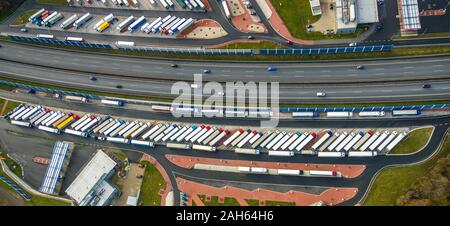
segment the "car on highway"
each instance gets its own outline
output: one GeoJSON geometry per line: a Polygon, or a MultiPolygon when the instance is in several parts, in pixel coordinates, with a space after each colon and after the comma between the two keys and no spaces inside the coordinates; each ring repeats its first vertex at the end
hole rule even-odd
{"type": "Polygon", "coordinates": [[[288,40],[286,40],[286,44],[288,45],[292,45],[294,43],[292,41],[288,40]]]}
{"type": "Polygon", "coordinates": [[[199,87],[198,84],[194,84],[196,83],[192,84],[189,86],[193,89],[197,89],[199,87]]]}
{"type": "Polygon", "coordinates": [[[171,64],[172,69],[173,68],[177,68],[179,66],[176,64],[171,64]]]}
{"type": "Polygon", "coordinates": [[[318,97],[325,97],[326,95],[326,93],[324,92],[317,92],[316,95],[318,97]]]}
{"type": "Polygon", "coordinates": [[[272,72],[277,71],[277,68],[273,66],[269,66],[267,69],[267,71],[271,71],[272,72]]]}
{"type": "Polygon", "coordinates": [[[119,84],[120,85],[116,85],[116,88],[120,89],[124,87],[123,86],[119,84]]]}
{"type": "Polygon", "coordinates": [[[224,96],[224,92],[218,92],[217,94],[221,96],[224,96]]]}
{"type": "Polygon", "coordinates": [[[27,32],[29,31],[25,28],[21,28],[20,31],[23,32],[27,32]]]}
{"type": "Polygon", "coordinates": [[[426,84],[422,85],[422,88],[431,88],[431,85],[429,84],[426,84]]]}
{"type": "Polygon", "coordinates": [[[360,70],[364,69],[364,66],[363,65],[359,65],[356,67],[359,71],[360,70]]]}
{"type": "Polygon", "coordinates": [[[0,46],[1,47],[2,47],[1,43],[0,46]]]}
{"type": "Polygon", "coordinates": [[[357,43],[355,42],[349,44],[350,47],[353,47],[357,46],[357,43]]]}
{"type": "Polygon", "coordinates": [[[88,78],[92,81],[97,81],[97,78],[95,76],[91,76],[88,78]]]}
{"type": "Polygon", "coordinates": [[[207,69],[204,69],[203,72],[204,74],[208,74],[211,73],[211,70],[207,69]]]}
{"type": "Polygon", "coordinates": [[[255,37],[251,36],[246,37],[251,40],[254,39],[254,38],[255,37]]]}

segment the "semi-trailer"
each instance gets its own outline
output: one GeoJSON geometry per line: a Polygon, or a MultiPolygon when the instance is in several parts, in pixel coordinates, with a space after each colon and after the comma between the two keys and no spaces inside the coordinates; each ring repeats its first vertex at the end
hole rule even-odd
{"type": "Polygon", "coordinates": [[[249,173],[251,171],[251,167],[242,166],[238,166],[238,171],[241,172],[245,172],[249,173]]]}
{"type": "Polygon", "coordinates": [[[379,154],[375,151],[361,151],[363,152],[357,151],[352,151],[348,152],[348,157],[373,157],[378,155],[379,154]]]}
{"type": "Polygon", "coordinates": [[[190,4],[195,8],[199,7],[198,6],[198,4],[193,0],[189,0],[190,4]]]}
{"type": "Polygon", "coordinates": [[[126,19],[120,23],[119,24],[116,28],[116,30],[122,31],[121,30],[128,26],[135,21],[134,16],[131,15],[131,16],[126,19]]]}
{"type": "Polygon", "coordinates": [[[270,142],[278,136],[279,136],[280,132],[281,131],[277,130],[275,132],[270,135],[267,139],[263,141],[260,145],[261,148],[265,148],[270,142]]]}
{"type": "Polygon", "coordinates": [[[316,176],[337,176],[337,172],[336,171],[332,171],[318,170],[309,170],[309,175],[316,176]]]}
{"type": "Polygon", "coordinates": [[[126,46],[128,47],[135,46],[135,43],[134,42],[122,41],[118,41],[114,44],[116,44],[116,46],[121,47],[126,46]]]}
{"type": "Polygon", "coordinates": [[[230,11],[228,6],[226,0],[222,0],[222,6],[224,10],[225,14],[228,19],[232,18],[231,17],[230,11]]]}
{"type": "Polygon", "coordinates": [[[92,132],[96,134],[102,129],[113,121],[113,119],[108,119],[104,121],[101,124],[94,128],[92,132]]]}
{"type": "Polygon", "coordinates": [[[343,141],[348,134],[347,132],[342,132],[336,140],[327,147],[328,152],[329,151],[333,151],[339,144],[340,143],[343,141]]]}
{"type": "Polygon", "coordinates": [[[27,127],[31,127],[31,123],[30,122],[26,122],[22,121],[11,120],[10,123],[15,125],[27,127]]]}
{"type": "Polygon", "coordinates": [[[374,134],[372,130],[369,130],[356,144],[352,147],[352,151],[353,150],[357,151],[370,137],[374,134]]]}
{"type": "Polygon", "coordinates": [[[366,151],[367,147],[368,149],[369,147],[380,135],[380,133],[379,132],[375,132],[359,149],[359,151],[366,151]]]}
{"type": "Polygon", "coordinates": [[[216,151],[216,147],[212,146],[200,145],[194,144],[192,147],[193,151],[194,150],[209,151],[212,152],[216,151]]]}
{"type": "Polygon", "coordinates": [[[381,117],[385,116],[385,112],[383,111],[363,111],[358,113],[358,115],[361,117],[381,117]]]}
{"type": "MultiPolygon", "coordinates": [[[[149,33],[154,26],[158,23],[161,22],[162,18],[160,17],[158,17],[158,18],[149,24],[144,30],[144,32],[149,33]]],[[[153,105],[152,104],[152,108],[153,110],[153,106],[155,106],[155,107],[159,105],[153,105]]],[[[166,107],[165,105],[164,107],[166,107]]]]}
{"type": "Polygon", "coordinates": [[[137,137],[143,133],[146,129],[150,128],[151,124],[149,123],[147,123],[141,126],[141,127],[131,134],[131,138],[133,138],[133,139],[137,137]]]}
{"type": "Polygon", "coordinates": [[[249,140],[249,144],[252,145],[265,133],[262,132],[260,132],[256,134],[249,140]]]}
{"type": "Polygon", "coordinates": [[[184,0],[177,0],[177,1],[181,8],[185,9],[186,7],[186,3],[185,5],[184,0]]]}
{"type": "Polygon", "coordinates": [[[58,14],[57,10],[56,12],[55,10],[54,12],[50,14],[50,15],[42,19],[42,23],[45,25],[49,20],[57,16],[58,14]]]}
{"type": "Polygon", "coordinates": [[[403,132],[399,134],[398,135],[387,147],[386,146],[387,151],[391,151],[403,138],[407,135],[407,132],[403,132]]]}
{"type": "Polygon", "coordinates": [[[326,148],[334,142],[340,135],[340,134],[341,133],[337,132],[335,133],[326,140],[328,141],[324,141],[326,142],[318,148],[317,151],[321,152],[326,150],[326,148]]]}
{"type": "Polygon", "coordinates": [[[278,169],[277,172],[278,175],[296,176],[302,175],[301,174],[301,170],[284,169],[278,169]]]}
{"type": "Polygon", "coordinates": [[[140,30],[144,32],[145,32],[145,31],[148,27],[150,24],[151,23],[146,22],[145,24],[141,26],[140,30]]]}
{"type": "Polygon", "coordinates": [[[166,125],[162,125],[161,127],[152,134],[150,135],[149,139],[151,140],[155,140],[156,137],[162,133],[163,133],[164,130],[167,129],[168,126],[166,125]]]}
{"type": "Polygon", "coordinates": [[[80,129],[81,132],[85,132],[90,131],[91,128],[95,125],[100,122],[101,119],[98,117],[93,117],[95,118],[80,129]]]}
{"type": "Polygon", "coordinates": [[[60,114],[60,112],[53,112],[50,116],[45,119],[46,120],[41,121],[40,125],[46,126],[45,125],[46,123],[52,119],[60,114]]]}
{"type": "Polygon", "coordinates": [[[84,42],[85,40],[81,37],[65,37],[65,41],[74,42],[84,42]]]}
{"type": "Polygon", "coordinates": [[[95,29],[99,32],[102,32],[108,28],[109,26],[110,28],[110,23],[105,21],[104,21],[95,29]]]}
{"type": "Polygon", "coordinates": [[[78,131],[71,129],[65,129],[64,132],[65,133],[69,134],[83,137],[87,137],[89,135],[85,132],[78,131]]]}
{"type": "Polygon", "coordinates": [[[386,139],[389,134],[389,131],[386,131],[380,135],[377,140],[376,140],[369,146],[369,150],[372,151],[374,151],[376,147],[377,147],[381,144],[384,139],[386,139]]]}
{"type": "Polygon", "coordinates": [[[353,116],[353,112],[350,112],[345,111],[341,112],[327,112],[327,117],[330,118],[349,118],[353,116]]]}
{"type": "Polygon", "coordinates": [[[335,151],[343,151],[344,147],[351,141],[356,134],[354,132],[350,132],[352,133],[348,134],[346,138],[336,146],[335,151]]]}
{"type": "Polygon", "coordinates": [[[187,127],[185,126],[183,127],[179,130],[172,136],[170,137],[170,141],[173,141],[180,136],[190,128],[191,127],[187,127]]]}
{"type": "Polygon", "coordinates": [[[204,134],[211,129],[209,126],[205,126],[203,129],[190,139],[190,142],[194,143],[197,140],[204,134]]]}
{"type": "Polygon", "coordinates": [[[173,4],[172,0],[165,0],[169,6],[170,7],[174,8],[172,7],[174,7],[174,2],[173,4]]]}
{"type": "Polygon", "coordinates": [[[106,137],[106,140],[111,142],[118,143],[128,144],[131,142],[129,141],[131,140],[122,138],[114,137],[106,137]]]}
{"type": "Polygon", "coordinates": [[[319,116],[318,112],[292,112],[292,117],[295,118],[314,118],[319,116]]]}
{"type": "Polygon", "coordinates": [[[117,120],[112,120],[112,121],[98,131],[98,134],[104,134],[104,132],[113,126],[117,123],[117,120]]]}
{"type": "Polygon", "coordinates": [[[142,127],[143,124],[141,122],[137,122],[136,124],[125,133],[124,132],[123,137],[127,139],[130,138],[133,133],[141,127],[142,127]]]}
{"type": "Polygon", "coordinates": [[[66,100],[71,101],[79,101],[84,103],[87,102],[87,98],[79,96],[66,95],[65,98],[66,100]]]}
{"type": "Polygon", "coordinates": [[[159,130],[162,125],[163,124],[157,124],[145,133],[143,134],[141,138],[143,139],[141,140],[146,140],[149,136],[158,130],[159,130]]]}
{"type": "Polygon", "coordinates": [[[57,129],[62,130],[66,128],[66,127],[70,125],[70,123],[71,123],[77,120],[78,118],[78,116],[73,114],[73,115],[70,116],[62,122],[56,126],[57,129]]]}
{"type": "Polygon", "coordinates": [[[131,140],[131,144],[137,145],[141,146],[154,147],[154,143],[149,141],[135,140],[131,140]]]}
{"type": "Polygon", "coordinates": [[[394,110],[393,112],[392,110],[392,115],[395,116],[416,116],[421,114],[421,111],[419,110],[394,110]]]}
{"type": "Polygon", "coordinates": [[[296,148],[308,135],[309,137],[309,134],[310,133],[306,132],[302,134],[301,133],[300,137],[295,140],[288,148],[289,151],[293,151],[295,147],[296,148]]]}
{"type": "Polygon", "coordinates": [[[190,145],[188,144],[172,143],[166,143],[166,147],[168,148],[177,149],[190,149],[190,145]]]}
{"type": "MultiPolygon", "coordinates": [[[[195,20],[193,18],[189,18],[176,29],[173,32],[173,33],[180,32],[180,33],[187,29],[188,28],[193,24],[195,23],[195,20]]],[[[237,117],[245,117],[245,111],[239,111],[241,112],[236,112],[237,117]]]]}
{"type": "Polygon", "coordinates": [[[222,145],[227,146],[234,140],[244,132],[244,130],[243,129],[239,129],[235,131],[236,132],[232,134],[234,135],[232,135],[222,143],[224,144],[222,145]]]}
{"type": "Polygon", "coordinates": [[[237,144],[237,148],[242,148],[242,146],[244,146],[251,138],[257,134],[258,134],[256,130],[255,130],[251,132],[243,139],[237,144]]]}
{"type": "Polygon", "coordinates": [[[328,130],[328,131],[324,133],[325,134],[321,136],[318,141],[314,143],[314,144],[311,148],[312,150],[316,150],[326,141],[333,135],[333,132],[330,130],[328,130]]]}
{"type": "Polygon", "coordinates": [[[276,156],[289,157],[294,156],[294,152],[292,151],[274,151],[270,150],[268,153],[269,156],[276,156]]]}
{"type": "Polygon", "coordinates": [[[345,153],[341,152],[325,152],[324,151],[316,153],[318,154],[318,157],[345,157],[345,153]]]}
{"type": "Polygon", "coordinates": [[[202,142],[203,145],[207,145],[209,143],[216,137],[221,133],[224,131],[222,130],[224,129],[220,128],[216,130],[209,136],[204,140],[202,142]]]}
{"type": "Polygon", "coordinates": [[[84,121],[80,123],[75,127],[72,129],[79,131],[90,122],[96,118],[96,117],[92,115],[88,117],[84,120],[84,121]]]}
{"type": "Polygon", "coordinates": [[[205,9],[205,6],[201,0],[195,0],[195,1],[198,5],[199,8],[204,9],[205,9]]]}
{"type": "Polygon", "coordinates": [[[9,119],[13,119],[24,110],[28,107],[24,105],[20,105],[12,111],[13,113],[8,116],[9,119]]]}
{"type": "Polygon", "coordinates": [[[164,8],[168,9],[169,7],[168,2],[167,4],[165,0],[159,0],[159,1],[163,6],[164,8]]]}
{"type": "Polygon", "coordinates": [[[60,26],[62,29],[66,29],[70,27],[68,26],[72,26],[75,21],[79,19],[79,16],[76,14],[73,15],[66,20],[62,22],[60,26]]]}
{"type": "Polygon", "coordinates": [[[282,149],[283,151],[291,145],[297,138],[301,136],[301,132],[297,132],[293,134],[292,135],[281,147],[281,151],[282,149]]]}
{"type": "Polygon", "coordinates": [[[44,125],[48,127],[52,125],[57,121],[66,115],[66,114],[62,112],[55,117],[47,122],[47,123],[44,125]]]}
{"type": "Polygon", "coordinates": [[[154,105],[152,105],[152,110],[157,111],[161,111],[166,112],[171,111],[172,107],[170,106],[154,105]]]}
{"type": "Polygon", "coordinates": [[[352,140],[351,140],[344,146],[343,150],[346,152],[348,152],[362,137],[366,134],[362,131],[359,132],[359,133],[354,136],[352,140]]]}
{"type": "Polygon", "coordinates": [[[221,133],[209,143],[210,146],[214,146],[226,136],[230,133],[229,130],[226,130],[221,133]]]}
{"type": "Polygon", "coordinates": [[[231,142],[231,147],[234,147],[235,146],[250,133],[251,133],[251,130],[249,129],[244,131],[243,131],[236,139],[231,142]]]}
{"type": "Polygon", "coordinates": [[[282,139],[285,134],[286,136],[286,132],[284,131],[276,131],[277,135],[265,145],[261,144],[261,146],[262,148],[271,149],[277,142],[281,140],[281,137],[282,139]]]}
{"type": "Polygon", "coordinates": [[[384,148],[394,139],[397,134],[397,133],[398,132],[394,131],[377,147],[377,149],[379,152],[383,151],[384,148]]]}
{"type": "Polygon", "coordinates": [[[39,106],[32,108],[32,109],[22,116],[21,115],[20,120],[24,121],[29,119],[30,117],[31,119],[31,116],[40,110],[42,110],[42,107],[40,106],[39,106]]]}
{"type": "Polygon", "coordinates": [[[188,141],[198,133],[206,127],[203,125],[199,127],[198,127],[190,133],[183,139],[186,141],[188,141]]]}
{"type": "Polygon", "coordinates": [[[270,131],[265,132],[262,136],[261,134],[260,138],[255,141],[254,142],[251,146],[254,150],[255,149],[270,136],[271,136],[272,132],[270,131]]]}
{"type": "Polygon", "coordinates": [[[260,154],[260,151],[257,149],[240,148],[239,148],[235,148],[235,153],[245,154],[249,154],[258,155],[260,154]]]}
{"type": "Polygon", "coordinates": [[[264,174],[268,172],[268,169],[267,168],[259,167],[251,167],[251,173],[253,173],[264,174]]]}
{"type": "Polygon", "coordinates": [[[304,139],[296,148],[297,151],[300,151],[301,150],[309,143],[317,136],[315,132],[312,132],[309,136],[304,139]]]}
{"type": "Polygon", "coordinates": [[[59,134],[61,133],[61,131],[55,128],[48,127],[46,126],[41,125],[37,127],[39,128],[37,129],[42,130],[48,132],[59,134]]]}
{"type": "Polygon", "coordinates": [[[118,133],[119,136],[123,137],[123,135],[136,125],[138,122],[139,121],[135,121],[130,123],[121,130],[118,133]]]}
{"type": "Polygon", "coordinates": [[[172,21],[172,22],[167,25],[163,27],[162,27],[161,31],[162,29],[162,33],[167,34],[169,34],[169,29],[179,22],[182,19],[180,18],[176,18],[176,19],[172,21]]]}
{"type": "Polygon", "coordinates": [[[46,115],[50,110],[48,109],[44,109],[44,111],[43,111],[36,116],[30,119],[30,122],[33,126],[35,122],[46,115]]]}
{"type": "Polygon", "coordinates": [[[109,134],[107,135],[111,137],[116,137],[121,130],[122,130],[129,125],[129,122],[126,122],[125,120],[125,122],[115,129],[109,134]]]}
{"type": "Polygon", "coordinates": [[[44,24],[45,26],[50,27],[52,26],[57,22],[64,18],[63,14],[61,13],[57,13],[55,16],[50,19],[47,20],[44,24]]]}
{"type": "Polygon", "coordinates": [[[163,130],[162,134],[165,135],[171,132],[173,129],[179,127],[174,123],[170,124],[165,130],[163,130]]]}
{"type": "Polygon", "coordinates": [[[12,119],[17,120],[21,119],[22,115],[23,116],[34,108],[35,107],[28,107],[28,106],[25,108],[18,114],[14,117],[12,117],[12,119]]]}
{"type": "Polygon", "coordinates": [[[32,123],[35,127],[36,126],[40,125],[42,121],[43,121],[49,117],[55,112],[52,111],[48,111],[50,112],[46,112],[46,114],[45,114],[41,117],[32,123]]]}
{"type": "Polygon", "coordinates": [[[118,121],[106,130],[103,134],[104,136],[108,136],[108,135],[119,127],[126,122],[122,121],[124,120],[120,120],[118,121]]]}
{"type": "MultiPolygon", "coordinates": [[[[158,32],[160,28],[163,23],[164,22],[160,21],[154,25],[150,30],[153,34],[154,33],[158,32]]],[[[147,33],[149,33],[148,31],[147,33]]]]}
{"type": "Polygon", "coordinates": [[[163,143],[164,142],[171,138],[172,136],[180,130],[180,126],[179,128],[178,126],[174,128],[162,138],[163,143]]]}
{"type": "Polygon", "coordinates": [[[41,16],[43,12],[44,13],[46,11],[45,8],[43,8],[39,10],[28,18],[28,21],[31,22],[36,18],[41,16]]]}
{"type": "Polygon", "coordinates": [[[169,34],[171,34],[171,35],[177,32],[178,28],[181,25],[186,21],[186,18],[181,18],[179,21],[170,28],[169,29],[169,34]]]}
{"type": "Polygon", "coordinates": [[[44,108],[40,108],[40,109],[31,115],[28,119],[28,121],[30,121],[35,118],[35,117],[39,115],[46,110],[44,108]]]}
{"type": "Polygon", "coordinates": [[[177,18],[178,17],[174,16],[172,17],[166,21],[162,23],[158,29],[158,31],[161,31],[167,26],[177,19],[177,18]]]}
{"type": "Polygon", "coordinates": [[[89,13],[84,14],[81,18],[80,18],[73,23],[73,26],[77,29],[79,28],[85,23],[91,19],[92,19],[92,15],[89,13]]]}
{"type": "Polygon", "coordinates": [[[131,32],[135,31],[138,28],[143,25],[146,21],[146,20],[145,16],[141,16],[128,27],[128,31],[131,32]]]}
{"type": "Polygon", "coordinates": [[[273,145],[272,150],[276,151],[277,150],[293,135],[292,133],[288,133],[286,134],[277,142],[275,143],[277,144],[273,145]]]}
{"type": "Polygon", "coordinates": [[[210,129],[200,137],[198,138],[196,142],[200,144],[213,133],[216,131],[216,128],[212,128],[210,129]]]}

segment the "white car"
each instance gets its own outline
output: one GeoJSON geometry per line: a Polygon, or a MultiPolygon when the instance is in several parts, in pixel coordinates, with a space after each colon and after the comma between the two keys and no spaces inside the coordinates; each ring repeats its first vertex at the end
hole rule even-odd
{"type": "Polygon", "coordinates": [[[326,95],[326,93],[324,92],[317,92],[316,96],[317,94],[317,97],[325,97],[326,95]]]}
{"type": "Polygon", "coordinates": [[[357,44],[355,41],[354,43],[350,43],[349,45],[350,47],[354,47],[358,45],[357,44]]]}
{"type": "Polygon", "coordinates": [[[197,89],[198,88],[198,84],[192,84],[189,86],[193,89],[197,89]]]}

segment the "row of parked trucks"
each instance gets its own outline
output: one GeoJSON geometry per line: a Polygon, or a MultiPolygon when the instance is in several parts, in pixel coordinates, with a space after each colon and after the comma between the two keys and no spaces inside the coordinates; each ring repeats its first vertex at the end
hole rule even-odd
{"type": "MultiPolygon", "coordinates": [[[[205,7],[204,3],[200,0],[176,0],[177,3],[183,8],[189,8],[190,10],[199,9],[205,9],[205,7]]],[[[130,7],[139,8],[140,5],[139,0],[111,0],[112,3],[117,6],[123,6],[130,7]]],[[[148,0],[151,5],[155,6],[159,4],[165,8],[170,9],[175,7],[174,0],[148,0]]],[[[84,5],[83,0],[67,0],[67,1],[70,5],[74,5],[75,3],[79,5],[84,5]]],[[[106,6],[110,5],[108,0],[107,0],[99,0],[106,6]]],[[[92,0],[87,0],[88,4],[92,4],[92,0]]]]}
{"type": "MultiPolygon", "coordinates": [[[[346,111],[338,111],[334,112],[326,112],[326,117],[329,118],[349,118],[353,117],[354,112],[346,111]]],[[[412,109],[413,110],[393,110],[392,112],[392,116],[416,116],[421,114],[421,111],[412,109]]],[[[385,111],[361,111],[356,114],[360,117],[383,117],[386,115],[385,111]]],[[[319,116],[319,112],[292,112],[292,117],[295,118],[314,118],[319,116]]]]}
{"type": "Polygon", "coordinates": [[[44,9],[46,8],[42,8],[28,18],[28,21],[38,26],[42,26],[51,27],[57,22],[64,18],[63,14],[57,11],[49,12],[51,11],[44,9]]]}
{"type": "MultiPolygon", "coordinates": [[[[259,154],[263,148],[268,151],[269,156],[292,156],[296,153],[305,154],[316,154],[320,157],[341,157],[348,156],[353,157],[376,156],[378,152],[391,150],[406,136],[407,132],[381,131],[335,132],[328,130],[318,134],[314,132],[289,132],[280,130],[260,132],[253,130],[238,129],[233,131],[223,128],[204,125],[184,125],[159,123],[153,124],[146,122],[135,121],[131,122],[112,118],[108,116],[103,117],[88,113],[81,117],[75,114],[52,110],[42,106],[33,106],[21,105],[5,116],[12,124],[29,127],[36,127],[42,130],[59,134],[63,132],[83,137],[95,137],[99,139],[119,143],[142,145],[152,147],[156,143],[165,144],[168,148],[201,150],[206,151],[216,151],[216,147],[233,148],[237,153],[248,154],[259,154]]],[[[106,100],[105,104],[118,105],[117,102],[106,100]]]]}

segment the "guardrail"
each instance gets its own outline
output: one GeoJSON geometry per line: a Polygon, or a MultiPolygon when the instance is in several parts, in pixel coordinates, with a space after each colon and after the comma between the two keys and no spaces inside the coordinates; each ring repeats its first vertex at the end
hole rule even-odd
{"type": "Polygon", "coordinates": [[[428,110],[445,109],[450,108],[450,104],[436,104],[434,105],[425,105],[403,106],[391,106],[369,107],[350,107],[328,108],[280,108],[280,112],[308,112],[312,111],[323,112],[346,111],[356,112],[365,111],[382,111],[405,110],[428,110]]]}
{"type": "Polygon", "coordinates": [[[253,54],[253,50],[249,49],[193,49],[171,48],[166,48],[148,47],[128,46],[120,45],[116,45],[120,50],[133,51],[140,51],[149,52],[164,53],[179,54],[202,55],[248,55],[253,54]]]}
{"type": "Polygon", "coordinates": [[[2,176],[0,176],[0,180],[2,181],[12,188],[21,196],[27,201],[30,201],[31,199],[20,187],[12,182],[8,179],[2,176]]]}
{"type": "Polygon", "coordinates": [[[8,81],[0,80],[0,84],[23,88],[36,90],[37,91],[41,91],[51,93],[57,93],[65,95],[71,95],[80,96],[93,99],[100,99],[97,95],[80,93],[78,92],[67,91],[54,89],[46,88],[37,86],[29,85],[13,82],[8,81]]]}
{"type": "Polygon", "coordinates": [[[26,41],[43,43],[52,44],[62,45],[78,47],[102,48],[105,49],[112,49],[112,46],[109,44],[99,44],[86,42],[68,41],[57,40],[53,39],[45,38],[37,38],[29,37],[17,36],[9,35],[10,38],[16,41],[26,41]]]}
{"type": "Polygon", "coordinates": [[[391,51],[394,45],[372,45],[374,46],[369,46],[347,47],[321,48],[316,48],[294,49],[259,49],[258,54],[267,55],[311,55],[326,54],[349,53],[367,53],[374,52],[391,51]]]}

